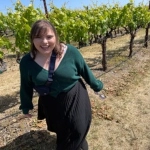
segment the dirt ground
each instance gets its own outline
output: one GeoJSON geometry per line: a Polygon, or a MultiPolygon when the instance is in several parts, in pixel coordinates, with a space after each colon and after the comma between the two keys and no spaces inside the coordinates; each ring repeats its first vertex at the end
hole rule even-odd
{"type": "MultiPolygon", "coordinates": [[[[93,118],[90,130],[87,137],[89,145],[89,150],[150,150],[150,94],[149,90],[150,84],[150,48],[143,48],[143,40],[144,38],[143,31],[139,31],[136,37],[134,47],[132,59],[127,57],[129,52],[128,48],[129,40],[129,35],[125,35],[125,36],[108,40],[107,45],[107,64],[108,68],[106,72],[101,71],[101,47],[97,44],[79,49],[80,50],[88,64],[91,68],[96,77],[102,80],[104,84],[104,88],[103,92],[106,96],[106,99],[102,99],[91,90],[88,85],[86,85],[90,96],[92,106],[93,118]]],[[[21,115],[18,109],[19,105],[19,81],[20,83],[19,74],[19,65],[16,63],[13,55],[9,55],[5,60],[8,64],[8,69],[4,73],[0,74],[0,143],[0,150],[14,150],[18,149],[25,150],[54,150],[55,146],[56,138],[54,133],[50,133],[46,131],[45,121],[37,121],[36,117],[37,107],[37,96],[34,96],[33,103],[34,101],[35,108],[32,112],[33,116],[31,119],[20,119],[21,115]]]]}

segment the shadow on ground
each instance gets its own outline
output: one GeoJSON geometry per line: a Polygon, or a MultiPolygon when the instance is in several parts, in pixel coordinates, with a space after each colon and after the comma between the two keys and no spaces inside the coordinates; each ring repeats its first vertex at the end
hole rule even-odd
{"type": "Polygon", "coordinates": [[[6,145],[7,146],[0,147],[0,150],[55,150],[56,144],[56,139],[55,135],[50,135],[50,133],[45,130],[42,130],[38,131],[31,131],[20,136],[19,136],[11,142],[6,145]]]}
{"type": "MultiPolygon", "coordinates": [[[[14,107],[17,106],[17,111],[19,111],[20,101],[20,99],[19,92],[15,92],[14,94],[10,95],[8,94],[4,96],[0,96],[0,113],[4,113],[6,110],[14,107]]],[[[39,97],[38,96],[38,95],[34,90],[33,98],[39,97]]]]}
{"type": "MultiPolygon", "coordinates": [[[[111,49],[111,51],[107,51],[107,47],[106,50],[106,62],[108,63],[113,59],[118,57],[122,58],[117,60],[119,61],[118,64],[122,62],[124,62],[124,61],[129,59],[128,54],[129,56],[129,50],[126,50],[129,48],[129,44],[125,45],[127,46],[123,46],[117,49],[118,50],[114,49],[111,49]]],[[[97,57],[93,58],[87,58],[86,61],[89,67],[93,70],[97,70],[101,71],[102,69],[102,56],[97,55],[97,57]],[[92,68],[95,67],[97,65],[100,64],[100,68],[92,68]]],[[[135,40],[134,42],[133,51],[132,55],[134,55],[135,54],[137,50],[134,50],[137,48],[134,48],[134,46],[139,44],[142,45],[143,45],[143,39],[139,39],[141,40],[135,40]]],[[[114,67],[116,66],[113,66],[110,68],[114,67]]]]}
{"type": "Polygon", "coordinates": [[[6,110],[15,106],[19,103],[19,100],[18,93],[14,93],[16,94],[10,95],[8,94],[4,96],[0,96],[0,113],[4,112],[6,110]]]}

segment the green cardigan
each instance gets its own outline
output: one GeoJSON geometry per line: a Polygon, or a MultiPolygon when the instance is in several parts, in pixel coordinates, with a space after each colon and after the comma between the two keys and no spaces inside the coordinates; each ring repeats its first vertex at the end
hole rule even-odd
{"type": "MultiPolygon", "coordinates": [[[[89,84],[92,89],[97,92],[101,90],[103,87],[103,83],[95,78],[92,72],[84,60],[84,59],[78,49],[73,46],[69,44],[67,46],[67,50],[61,62],[58,67],[54,72],[53,81],[51,84],[51,90],[50,95],[54,97],[58,97],[56,96],[61,92],[66,92],[70,90],[76,83],[81,77],[85,80],[87,84],[89,84]]],[[[20,92],[20,96],[21,104],[19,109],[21,109],[25,115],[26,114],[28,113],[30,109],[33,109],[32,96],[33,98],[33,84],[36,85],[40,85],[44,84],[47,80],[48,76],[48,71],[43,68],[39,65],[31,58],[30,53],[28,53],[21,59],[20,66],[20,75],[21,81],[20,92]]]]}

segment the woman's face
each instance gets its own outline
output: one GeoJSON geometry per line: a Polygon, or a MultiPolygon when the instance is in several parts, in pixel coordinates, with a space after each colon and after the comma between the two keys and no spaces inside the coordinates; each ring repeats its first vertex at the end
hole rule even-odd
{"type": "Polygon", "coordinates": [[[46,30],[48,31],[43,34],[35,37],[34,36],[33,42],[35,47],[39,53],[43,55],[50,54],[51,54],[51,53],[54,48],[56,44],[56,37],[52,29],[51,30],[50,28],[46,30]]]}

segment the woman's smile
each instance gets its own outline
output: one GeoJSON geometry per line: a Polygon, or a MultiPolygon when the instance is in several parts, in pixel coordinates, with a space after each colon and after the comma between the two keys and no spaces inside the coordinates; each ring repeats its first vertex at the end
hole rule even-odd
{"type": "Polygon", "coordinates": [[[36,36],[33,41],[34,44],[38,52],[39,53],[43,55],[44,54],[48,54],[48,53],[50,54],[54,48],[56,43],[56,38],[54,32],[50,29],[48,29],[46,33],[43,35],[36,36]]]}

